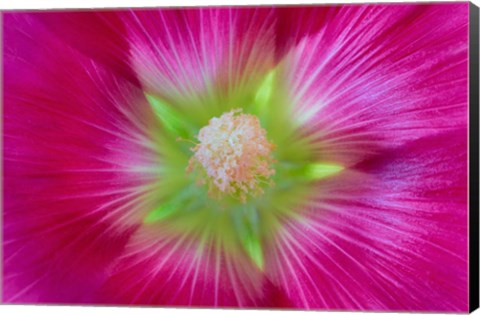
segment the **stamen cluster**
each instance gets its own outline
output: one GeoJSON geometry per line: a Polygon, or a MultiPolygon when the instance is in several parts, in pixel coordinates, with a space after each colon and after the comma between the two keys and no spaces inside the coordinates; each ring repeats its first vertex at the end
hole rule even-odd
{"type": "Polygon", "coordinates": [[[197,137],[199,143],[191,150],[195,153],[190,160],[187,171],[191,171],[200,165],[205,172],[207,178],[200,178],[200,184],[208,184],[210,196],[220,196],[227,194],[238,198],[245,203],[248,195],[258,196],[263,193],[262,184],[273,184],[268,180],[276,171],[270,166],[275,162],[271,156],[275,146],[266,137],[266,132],[261,126],[257,117],[249,114],[243,114],[241,109],[236,109],[211,119],[208,125],[201,129],[197,137]]]}

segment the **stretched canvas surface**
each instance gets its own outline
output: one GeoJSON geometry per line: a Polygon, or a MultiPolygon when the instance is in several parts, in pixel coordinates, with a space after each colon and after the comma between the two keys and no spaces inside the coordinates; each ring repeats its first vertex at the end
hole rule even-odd
{"type": "Polygon", "coordinates": [[[469,122],[469,16],[475,8],[466,2],[453,3],[333,5],[328,6],[168,8],[3,13],[3,302],[22,304],[129,305],[312,309],[320,310],[421,311],[462,312],[469,310],[468,132],[469,122]]]}

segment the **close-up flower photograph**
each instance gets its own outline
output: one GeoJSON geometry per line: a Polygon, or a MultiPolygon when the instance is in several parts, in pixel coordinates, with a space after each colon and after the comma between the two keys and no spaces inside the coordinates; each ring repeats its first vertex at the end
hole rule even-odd
{"type": "Polygon", "coordinates": [[[469,186],[469,166],[471,115],[469,105],[478,107],[478,73],[468,67],[478,55],[478,32],[475,56],[469,32],[478,20],[478,8],[469,2],[390,3],[118,8],[3,11],[2,163],[2,303],[9,304],[171,307],[403,312],[470,312],[479,283],[469,279],[478,272],[478,252],[468,247],[478,213],[478,173],[475,188],[469,186]]]}

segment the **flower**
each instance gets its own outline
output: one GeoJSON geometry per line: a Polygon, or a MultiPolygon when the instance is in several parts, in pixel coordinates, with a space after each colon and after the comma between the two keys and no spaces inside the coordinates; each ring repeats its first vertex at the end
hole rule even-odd
{"type": "Polygon", "coordinates": [[[435,4],[120,10],[72,12],[4,13],[4,270],[3,297],[9,303],[115,304],[300,308],[305,309],[467,311],[467,76],[468,3],[435,4]]]}

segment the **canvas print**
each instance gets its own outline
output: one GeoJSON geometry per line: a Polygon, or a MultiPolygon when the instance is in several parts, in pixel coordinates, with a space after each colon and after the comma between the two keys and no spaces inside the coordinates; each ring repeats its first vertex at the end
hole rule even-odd
{"type": "Polygon", "coordinates": [[[324,310],[413,311],[463,312],[468,310],[468,54],[469,2],[437,3],[116,9],[3,12],[3,303],[16,304],[116,305],[303,309],[324,310]]]}

